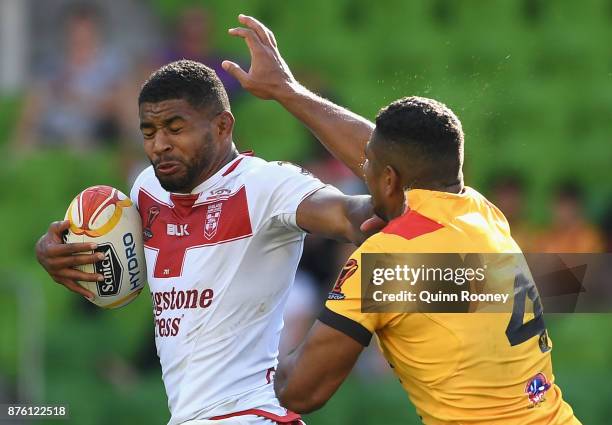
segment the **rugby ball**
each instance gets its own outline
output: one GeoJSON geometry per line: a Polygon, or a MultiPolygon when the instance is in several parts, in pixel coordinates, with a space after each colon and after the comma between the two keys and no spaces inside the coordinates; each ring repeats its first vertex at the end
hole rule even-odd
{"type": "Polygon", "coordinates": [[[64,237],[64,242],[69,243],[93,242],[97,244],[95,251],[104,253],[104,259],[94,264],[78,266],[84,272],[101,274],[105,280],[98,282],[77,282],[95,295],[90,301],[98,306],[109,309],[121,307],[133,301],[142,290],[146,282],[146,269],[143,244],[141,219],[136,207],[128,197],[118,190],[112,187],[100,185],[87,188],[76,196],[67,210],[65,219],[70,221],[70,226],[64,237]]]}

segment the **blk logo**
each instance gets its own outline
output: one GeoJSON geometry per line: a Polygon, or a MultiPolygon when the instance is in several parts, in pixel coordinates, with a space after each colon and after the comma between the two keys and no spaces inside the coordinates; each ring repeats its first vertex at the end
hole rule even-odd
{"type": "Polygon", "coordinates": [[[167,224],[167,235],[172,236],[188,236],[190,235],[188,229],[188,224],[167,224]]]}

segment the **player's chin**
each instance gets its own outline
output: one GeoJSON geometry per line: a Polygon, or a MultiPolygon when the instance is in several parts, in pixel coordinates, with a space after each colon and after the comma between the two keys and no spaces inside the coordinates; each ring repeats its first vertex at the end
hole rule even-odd
{"type": "Polygon", "coordinates": [[[163,189],[169,192],[181,192],[185,191],[189,184],[187,173],[183,170],[181,170],[169,175],[156,172],[155,173],[158,180],[163,189]]]}

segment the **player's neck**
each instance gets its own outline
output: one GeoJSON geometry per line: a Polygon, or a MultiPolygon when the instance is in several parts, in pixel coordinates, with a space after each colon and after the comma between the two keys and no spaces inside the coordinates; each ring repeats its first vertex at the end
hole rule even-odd
{"type": "Polygon", "coordinates": [[[464,182],[464,178],[462,169],[460,168],[457,176],[456,181],[448,183],[443,191],[458,194],[463,193],[465,187],[464,182]]]}
{"type": "Polygon", "coordinates": [[[433,191],[453,193],[458,194],[463,192],[465,186],[462,178],[454,182],[447,182],[443,183],[441,182],[437,182],[414,184],[410,185],[408,189],[421,189],[433,191]]]}
{"type": "Polygon", "coordinates": [[[224,167],[229,163],[235,159],[239,154],[233,142],[230,147],[224,155],[220,155],[220,157],[212,163],[210,168],[204,173],[201,176],[198,180],[197,184],[186,193],[191,193],[194,189],[200,185],[205,182],[217,173],[224,167]]]}
{"type": "Polygon", "coordinates": [[[202,181],[206,180],[215,174],[238,156],[238,152],[233,142],[225,155],[220,158],[216,166],[212,167],[212,170],[208,174],[202,181]]]}
{"type": "Polygon", "coordinates": [[[402,183],[404,190],[420,189],[432,191],[453,193],[458,194],[462,193],[464,189],[464,180],[461,168],[456,175],[445,178],[427,178],[421,174],[403,175],[402,183]]]}
{"type": "Polygon", "coordinates": [[[213,163],[209,171],[201,180],[200,184],[204,182],[221,170],[224,167],[238,156],[238,152],[236,148],[232,142],[231,146],[224,155],[221,155],[217,161],[213,163]]]}
{"type": "Polygon", "coordinates": [[[464,184],[463,180],[460,181],[454,184],[444,187],[441,191],[458,194],[462,193],[464,189],[464,184]]]}

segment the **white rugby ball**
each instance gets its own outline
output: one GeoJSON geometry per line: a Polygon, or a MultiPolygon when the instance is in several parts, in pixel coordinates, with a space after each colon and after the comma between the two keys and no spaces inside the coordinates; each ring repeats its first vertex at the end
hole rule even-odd
{"type": "Polygon", "coordinates": [[[66,213],[66,220],[70,220],[70,227],[64,237],[64,243],[94,242],[98,245],[95,251],[104,253],[105,259],[96,263],[77,267],[84,272],[101,274],[105,279],[100,282],[77,282],[96,296],[90,301],[98,306],[109,309],[121,307],[134,300],[146,285],[146,269],[143,244],[141,219],[136,207],[130,199],[117,189],[101,185],[87,188],[73,199],[66,213]]]}

